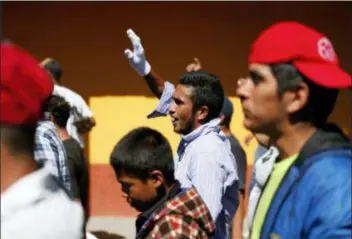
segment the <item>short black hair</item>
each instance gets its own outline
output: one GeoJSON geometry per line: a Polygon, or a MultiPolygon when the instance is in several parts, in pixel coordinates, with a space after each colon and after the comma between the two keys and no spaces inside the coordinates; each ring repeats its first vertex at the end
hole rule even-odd
{"type": "Polygon", "coordinates": [[[123,173],[129,176],[135,177],[143,181],[147,180],[150,174],[154,170],[160,170],[164,175],[166,183],[170,185],[175,181],[174,174],[174,165],[172,151],[168,141],[162,134],[155,130],[147,127],[141,127],[133,130],[128,133],[117,143],[112,152],[110,158],[110,163],[117,175],[123,173]]]}
{"type": "Polygon", "coordinates": [[[61,79],[63,72],[62,68],[60,66],[58,61],[52,59],[46,63],[42,66],[48,71],[49,71],[55,80],[55,81],[59,83],[61,80],[61,79]]]}
{"type": "Polygon", "coordinates": [[[300,82],[306,83],[309,89],[309,96],[308,101],[305,107],[291,117],[294,122],[301,121],[307,121],[313,123],[316,127],[320,127],[324,125],[327,121],[329,116],[332,112],[338,95],[338,89],[334,89],[328,88],[318,85],[308,78],[299,72],[295,66],[291,63],[283,63],[281,64],[274,64],[270,66],[273,74],[278,82],[278,95],[281,96],[284,92],[288,90],[292,90],[296,88],[300,82]]]}
{"type": "Polygon", "coordinates": [[[209,110],[209,114],[205,120],[205,123],[215,118],[219,117],[223,105],[224,97],[224,91],[220,81],[218,77],[214,75],[204,71],[197,71],[195,72],[189,72],[185,74],[180,78],[179,82],[180,84],[192,87],[192,94],[191,98],[193,105],[193,112],[195,112],[203,106],[207,106],[209,110]]]}
{"type": "Polygon", "coordinates": [[[70,114],[71,108],[69,104],[63,97],[56,95],[52,95],[49,99],[47,105],[47,112],[51,115],[53,116],[53,120],[55,124],[56,124],[61,128],[66,128],[67,122],[69,118],[70,114]]]}
{"type": "Polygon", "coordinates": [[[230,128],[230,124],[232,119],[232,117],[234,110],[233,105],[229,98],[228,97],[224,97],[224,101],[223,106],[221,112],[221,113],[224,117],[223,122],[222,120],[221,125],[226,126],[224,127],[230,128]]]}
{"type": "Polygon", "coordinates": [[[19,125],[1,124],[1,143],[5,145],[11,154],[16,155],[22,155],[33,156],[34,152],[35,141],[35,137],[36,125],[19,125]]]}

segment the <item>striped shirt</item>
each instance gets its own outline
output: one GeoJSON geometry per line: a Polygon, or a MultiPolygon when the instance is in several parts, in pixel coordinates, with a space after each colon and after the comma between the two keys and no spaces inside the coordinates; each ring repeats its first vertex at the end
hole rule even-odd
{"type": "MultiPolygon", "coordinates": [[[[230,231],[232,220],[238,206],[238,192],[239,194],[237,167],[235,159],[231,151],[230,144],[227,138],[220,130],[220,118],[212,120],[193,131],[187,135],[181,135],[181,141],[178,147],[177,154],[175,160],[175,178],[180,181],[182,187],[189,188],[194,186],[209,209],[212,216],[216,224],[215,238],[231,238],[230,231]]],[[[172,101],[172,96],[175,89],[171,83],[166,82],[164,91],[156,110],[147,117],[152,118],[167,115],[169,107],[172,101]]]]}

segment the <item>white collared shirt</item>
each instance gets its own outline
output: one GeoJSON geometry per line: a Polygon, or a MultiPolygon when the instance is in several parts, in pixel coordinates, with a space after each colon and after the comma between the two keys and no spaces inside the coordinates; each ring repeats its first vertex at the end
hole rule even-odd
{"type": "Polygon", "coordinates": [[[4,192],[1,195],[1,239],[69,239],[82,239],[83,213],[83,209],[79,203],[70,199],[56,178],[50,174],[48,169],[42,168],[20,179],[12,185],[4,192]]]}

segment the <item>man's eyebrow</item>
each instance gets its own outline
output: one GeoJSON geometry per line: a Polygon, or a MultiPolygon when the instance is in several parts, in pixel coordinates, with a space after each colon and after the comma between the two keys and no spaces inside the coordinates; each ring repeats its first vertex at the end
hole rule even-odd
{"type": "Polygon", "coordinates": [[[181,99],[174,96],[172,97],[175,102],[178,102],[183,103],[183,101],[181,99]]]}
{"type": "Polygon", "coordinates": [[[250,71],[249,69],[249,74],[255,76],[264,78],[262,77],[264,77],[263,74],[262,75],[259,71],[251,69],[250,71]]]}

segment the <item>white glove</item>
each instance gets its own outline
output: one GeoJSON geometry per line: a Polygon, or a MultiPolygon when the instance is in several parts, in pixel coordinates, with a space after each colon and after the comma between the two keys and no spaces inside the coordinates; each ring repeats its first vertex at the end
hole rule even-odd
{"type": "Polygon", "coordinates": [[[149,74],[151,70],[151,68],[150,64],[146,61],[144,53],[144,49],[141,43],[140,37],[136,35],[132,29],[128,29],[127,31],[127,35],[130,39],[133,46],[133,52],[129,49],[125,49],[124,54],[125,52],[125,55],[129,61],[130,65],[137,71],[140,76],[144,76],[149,74]]]}

